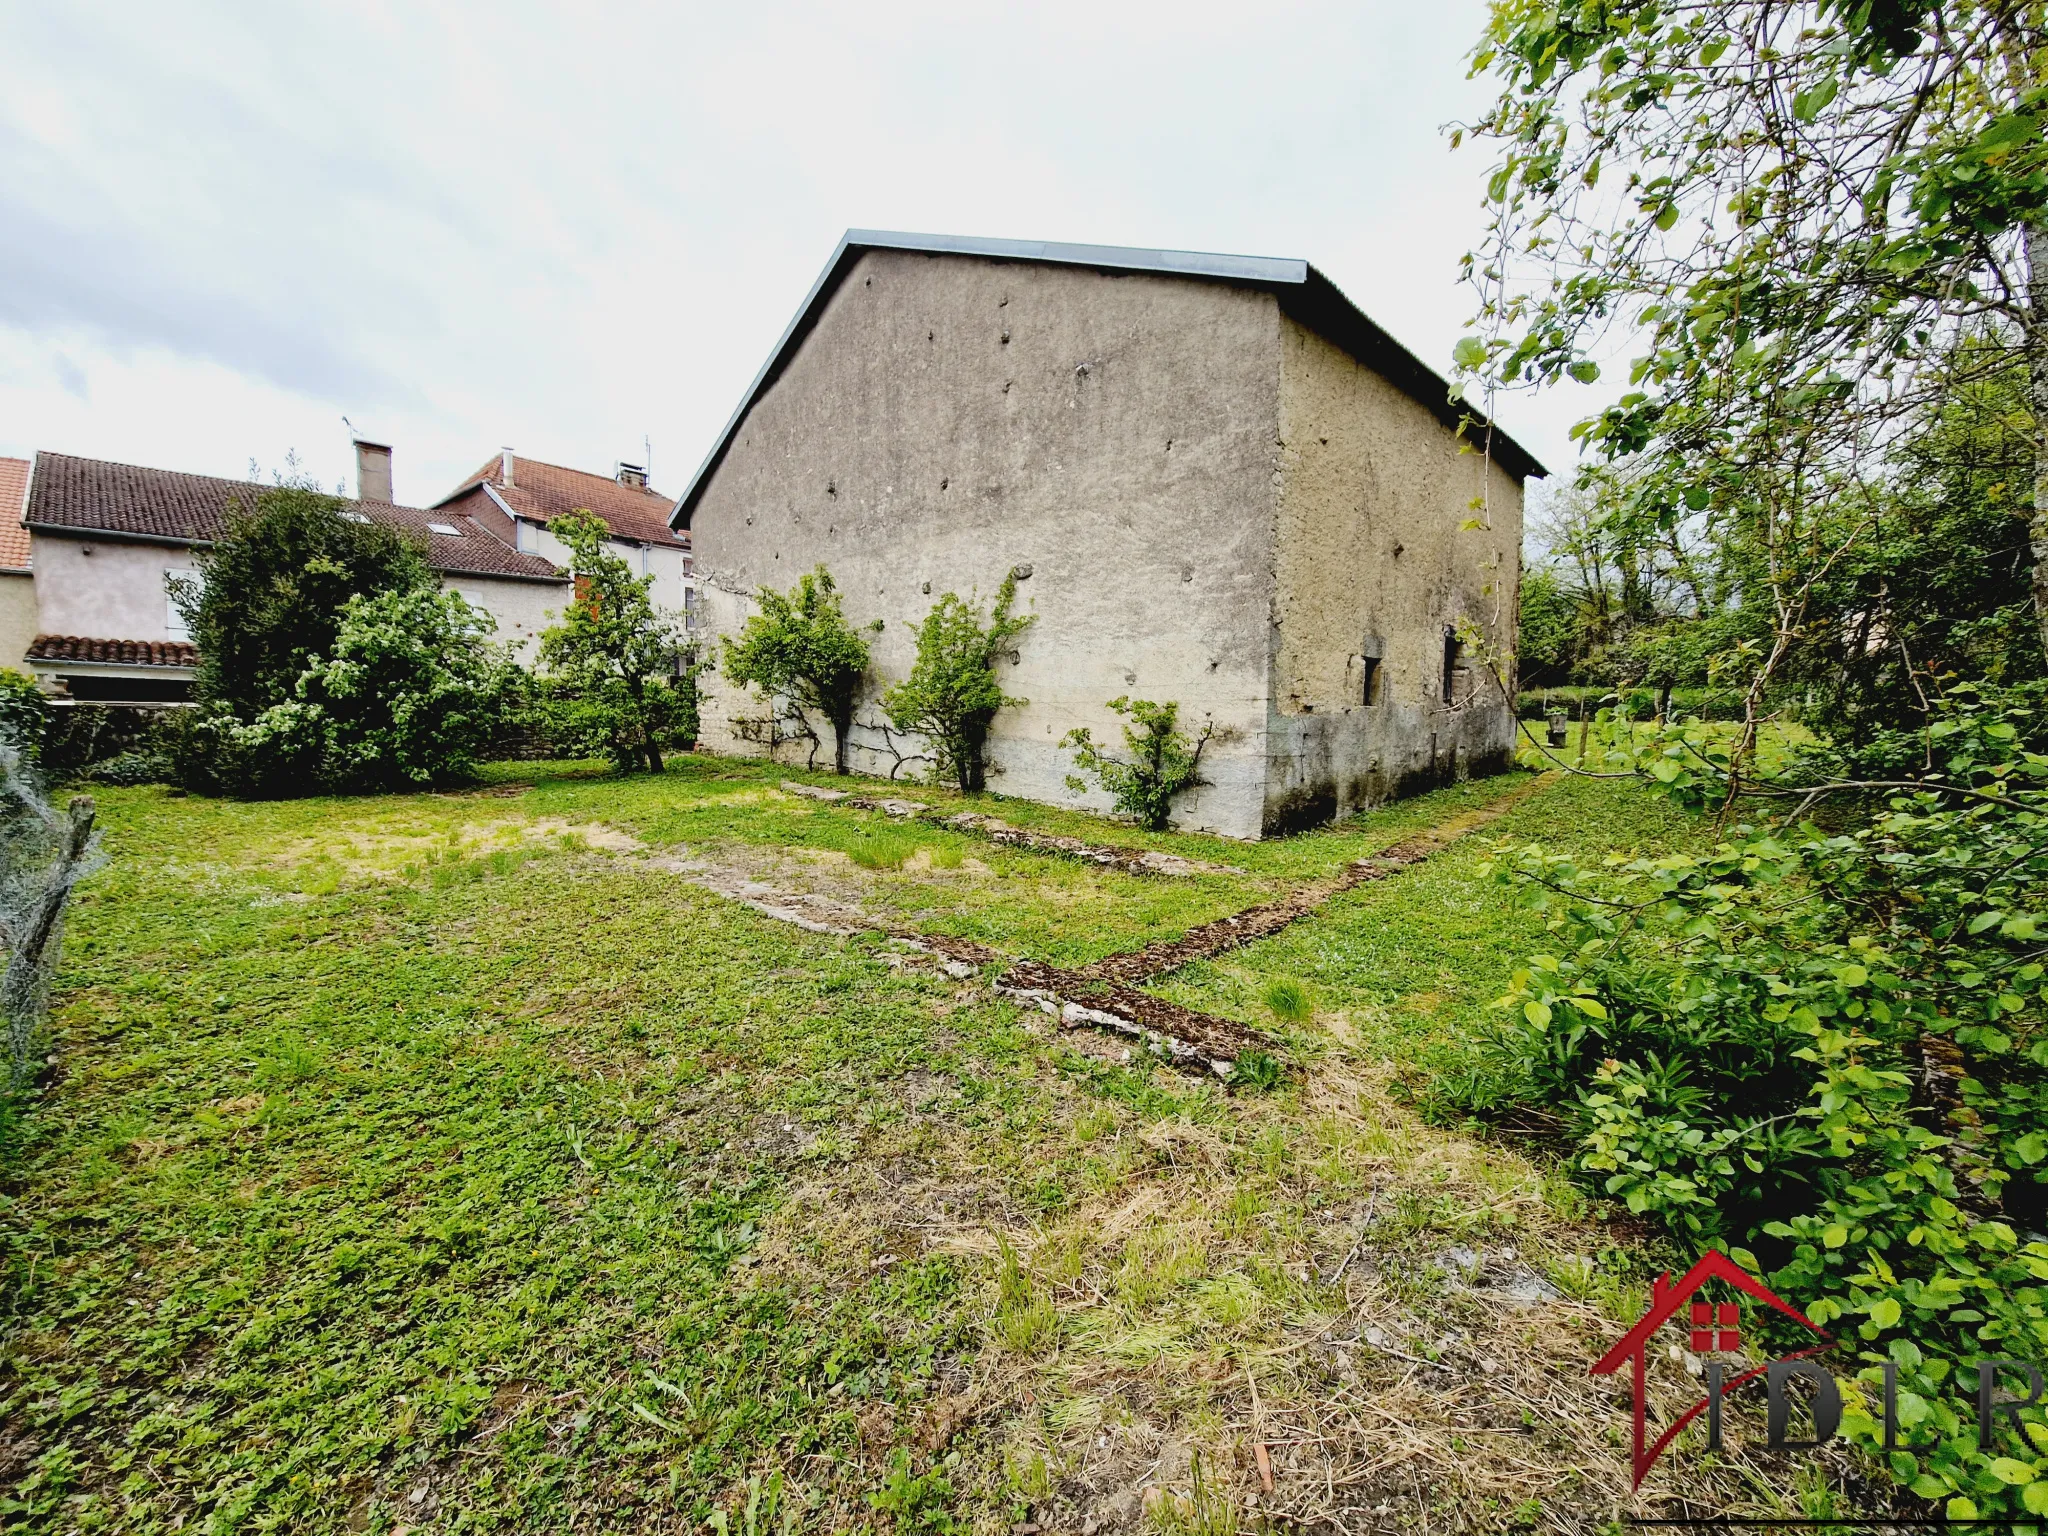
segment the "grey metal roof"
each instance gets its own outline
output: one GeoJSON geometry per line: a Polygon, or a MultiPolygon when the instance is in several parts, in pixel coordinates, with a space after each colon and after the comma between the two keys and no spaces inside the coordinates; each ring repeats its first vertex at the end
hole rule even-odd
{"type": "MultiPolygon", "coordinates": [[[[1447,425],[1480,436],[1487,423],[1473,407],[1451,397],[1449,384],[1360,311],[1330,280],[1304,260],[1211,253],[849,229],[675,506],[670,526],[688,527],[696,505],[750,410],[779,378],[817,322],[828,299],[865,251],[888,250],[973,256],[987,259],[1068,265],[1115,272],[1145,272],[1217,281],[1273,292],[1286,313],[1374,369],[1430,409],[1447,425]]],[[[1540,477],[1549,473],[1535,457],[1495,425],[1489,437],[1492,456],[1516,478],[1540,477]]]]}

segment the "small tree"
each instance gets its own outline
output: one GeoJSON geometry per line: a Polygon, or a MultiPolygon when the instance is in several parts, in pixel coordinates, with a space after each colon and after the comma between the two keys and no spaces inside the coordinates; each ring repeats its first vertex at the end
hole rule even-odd
{"type": "Polygon", "coordinates": [[[853,713],[871,660],[867,643],[845,620],[830,572],[821,564],[785,595],[764,586],[755,593],[760,612],[749,617],[738,638],[724,640],[724,673],[738,686],[756,685],[767,695],[787,697],[800,711],[814,710],[825,717],[833,730],[835,771],[848,773],[847,748],[853,713]]]}
{"type": "Polygon", "coordinates": [[[1067,776],[1067,786],[1081,793],[1089,787],[1083,775],[1111,795],[1118,812],[1135,818],[1148,831],[1166,830],[1173,799],[1181,792],[1208,782],[1200,777],[1199,764],[1203,751],[1216,732],[1212,721],[1205,718],[1200,734],[1191,739],[1178,725],[1179,705],[1118,697],[1106,707],[1130,721],[1122,729],[1128,760],[1114,757],[1096,744],[1088,727],[1074,728],[1060,742],[1076,751],[1079,774],[1067,776]]]}
{"type": "Polygon", "coordinates": [[[201,657],[194,692],[200,704],[250,723],[267,708],[294,699],[299,678],[316,656],[331,655],[344,604],[355,595],[433,587],[435,581],[419,547],[398,529],[342,516],[346,502],[305,485],[283,484],[270,489],[252,489],[248,503],[231,508],[226,533],[202,559],[204,582],[187,582],[172,593],[201,657]]]}
{"type": "Polygon", "coordinates": [[[989,727],[1000,708],[1028,701],[1005,696],[992,671],[998,658],[1016,659],[1015,639],[1035,621],[1035,615],[1012,615],[1016,581],[1012,574],[1001,583],[992,612],[985,619],[980,607],[952,593],[943,594],[922,622],[914,627],[918,654],[909,678],[889,691],[882,702],[897,729],[920,732],[934,744],[934,778],[953,778],[963,793],[977,793],[985,787],[985,746],[989,727]]]}
{"type": "Polygon", "coordinates": [[[571,551],[576,595],[559,622],[541,635],[541,660],[555,684],[601,725],[609,754],[620,772],[663,771],[661,748],[672,732],[679,702],[670,680],[676,664],[675,627],[654,608],[649,595],[653,577],[633,575],[626,562],[606,548],[610,530],[602,520],[584,510],[552,521],[551,530],[571,551]]]}

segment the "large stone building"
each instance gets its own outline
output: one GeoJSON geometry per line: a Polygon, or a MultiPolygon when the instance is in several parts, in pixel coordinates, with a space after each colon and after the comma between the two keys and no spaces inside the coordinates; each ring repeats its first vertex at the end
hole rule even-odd
{"type": "MultiPolygon", "coordinates": [[[[1073,758],[1058,743],[1076,725],[1118,740],[1107,702],[1121,695],[1179,702],[1184,718],[1220,727],[1203,763],[1208,783],[1177,802],[1176,824],[1250,838],[1310,825],[1396,794],[1505,765],[1513,742],[1512,679],[1496,678],[1515,636],[1523,481],[1544,471],[1528,452],[1451,400],[1448,387],[1303,261],[849,231],[673,514],[693,539],[702,623],[713,636],[737,631],[759,586],[786,588],[814,565],[831,569],[854,622],[887,621],[874,643],[874,695],[910,669],[912,623],[946,590],[990,596],[1008,571],[1019,574],[1019,603],[1038,616],[1001,683],[1025,702],[998,717],[990,746],[992,789],[1045,801],[1102,804],[1065,786],[1073,758]]],[[[764,704],[708,676],[703,739],[714,748],[802,755],[809,746],[763,730],[764,704]]],[[[856,729],[855,766],[888,771],[898,759],[876,729],[856,729]]]]}

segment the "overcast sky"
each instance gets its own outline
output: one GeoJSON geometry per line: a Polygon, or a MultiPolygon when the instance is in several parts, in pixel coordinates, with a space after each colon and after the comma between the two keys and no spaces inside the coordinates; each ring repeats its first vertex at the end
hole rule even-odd
{"type": "MultiPolygon", "coordinates": [[[[397,499],[429,503],[500,448],[601,472],[651,446],[655,485],[678,494],[847,226],[1306,257],[1440,373],[1472,307],[1456,261],[1479,237],[1483,151],[1450,152],[1439,129],[1484,101],[1462,58],[1484,20],[1480,1],[1353,0],[1346,4],[1081,3],[797,5],[110,5],[0,0],[9,87],[0,96],[0,454],[49,450],[233,476],[296,455],[325,484],[354,478],[345,416],[394,447],[397,499]]],[[[1577,394],[1501,402],[1501,422],[1556,469],[1571,461],[1566,429],[1593,401],[1577,394]]]]}

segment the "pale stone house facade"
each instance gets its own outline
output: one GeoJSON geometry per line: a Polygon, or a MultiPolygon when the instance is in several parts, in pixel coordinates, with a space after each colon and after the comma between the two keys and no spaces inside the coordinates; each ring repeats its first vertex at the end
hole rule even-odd
{"type": "Polygon", "coordinates": [[[652,578],[648,595],[659,610],[688,619],[695,607],[690,537],[669,527],[668,516],[675,502],[649,487],[645,466],[620,463],[609,477],[517,456],[509,446],[434,505],[437,511],[461,513],[522,551],[566,568],[571,562],[570,551],[552,532],[553,519],[581,509],[605,520],[614,550],[636,574],[652,578]]]}
{"type": "MultiPolygon", "coordinates": [[[[31,547],[37,631],[25,660],[51,691],[79,701],[173,703],[187,699],[198,661],[171,593],[172,581],[200,575],[203,553],[224,530],[232,510],[262,489],[255,484],[40,451],[35,458],[23,520],[31,547]]],[[[387,446],[358,444],[359,498],[344,504],[343,514],[398,527],[416,539],[440,583],[494,616],[497,638],[530,658],[541,632],[572,595],[570,577],[539,555],[520,552],[491,529],[464,515],[392,505],[387,446]]]]}
{"type": "MultiPolygon", "coordinates": [[[[1447,386],[1302,261],[849,232],[672,517],[694,540],[701,624],[713,638],[738,630],[760,585],[784,588],[819,563],[833,571],[855,623],[879,619],[872,696],[910,669],[912,623],[946,590],[987,596],[1015,569],[1021,605],[1038,616],[1002,686],[1029,701],[1000,715],[990,745],[993,790],[1053,802],[1101,803],[1072,793],[1061,738],[1077,724],[1117,739],[1107,702],[1120,695],[1178,701],[1191,723],[1210,716],[1222,732],[1203,761],[1209,782],[1177,802],[1176,824],[1250,838],[1310,825],[1405,791],[1505,765],[1513,743],[1512,679],[1494,675],[1515,634],[1523,481],[1544,471],[1525,450],[1450,401],[1447,386]]],[[[803,754],[809,744],[764,740],[762,703],[707,675],[702,741],[715,749],[803,754]]],[[[873,727],[856,728],[855,766],[889,772],[897,754],[873,727]]]]}
{"type": "Polygon", "coordinates": [[[37,632],[37,613],[31,559],[30,536],[22,525],[31,465],[29,460],[0,456],[0,667],[20,669],[37,632]]]}

